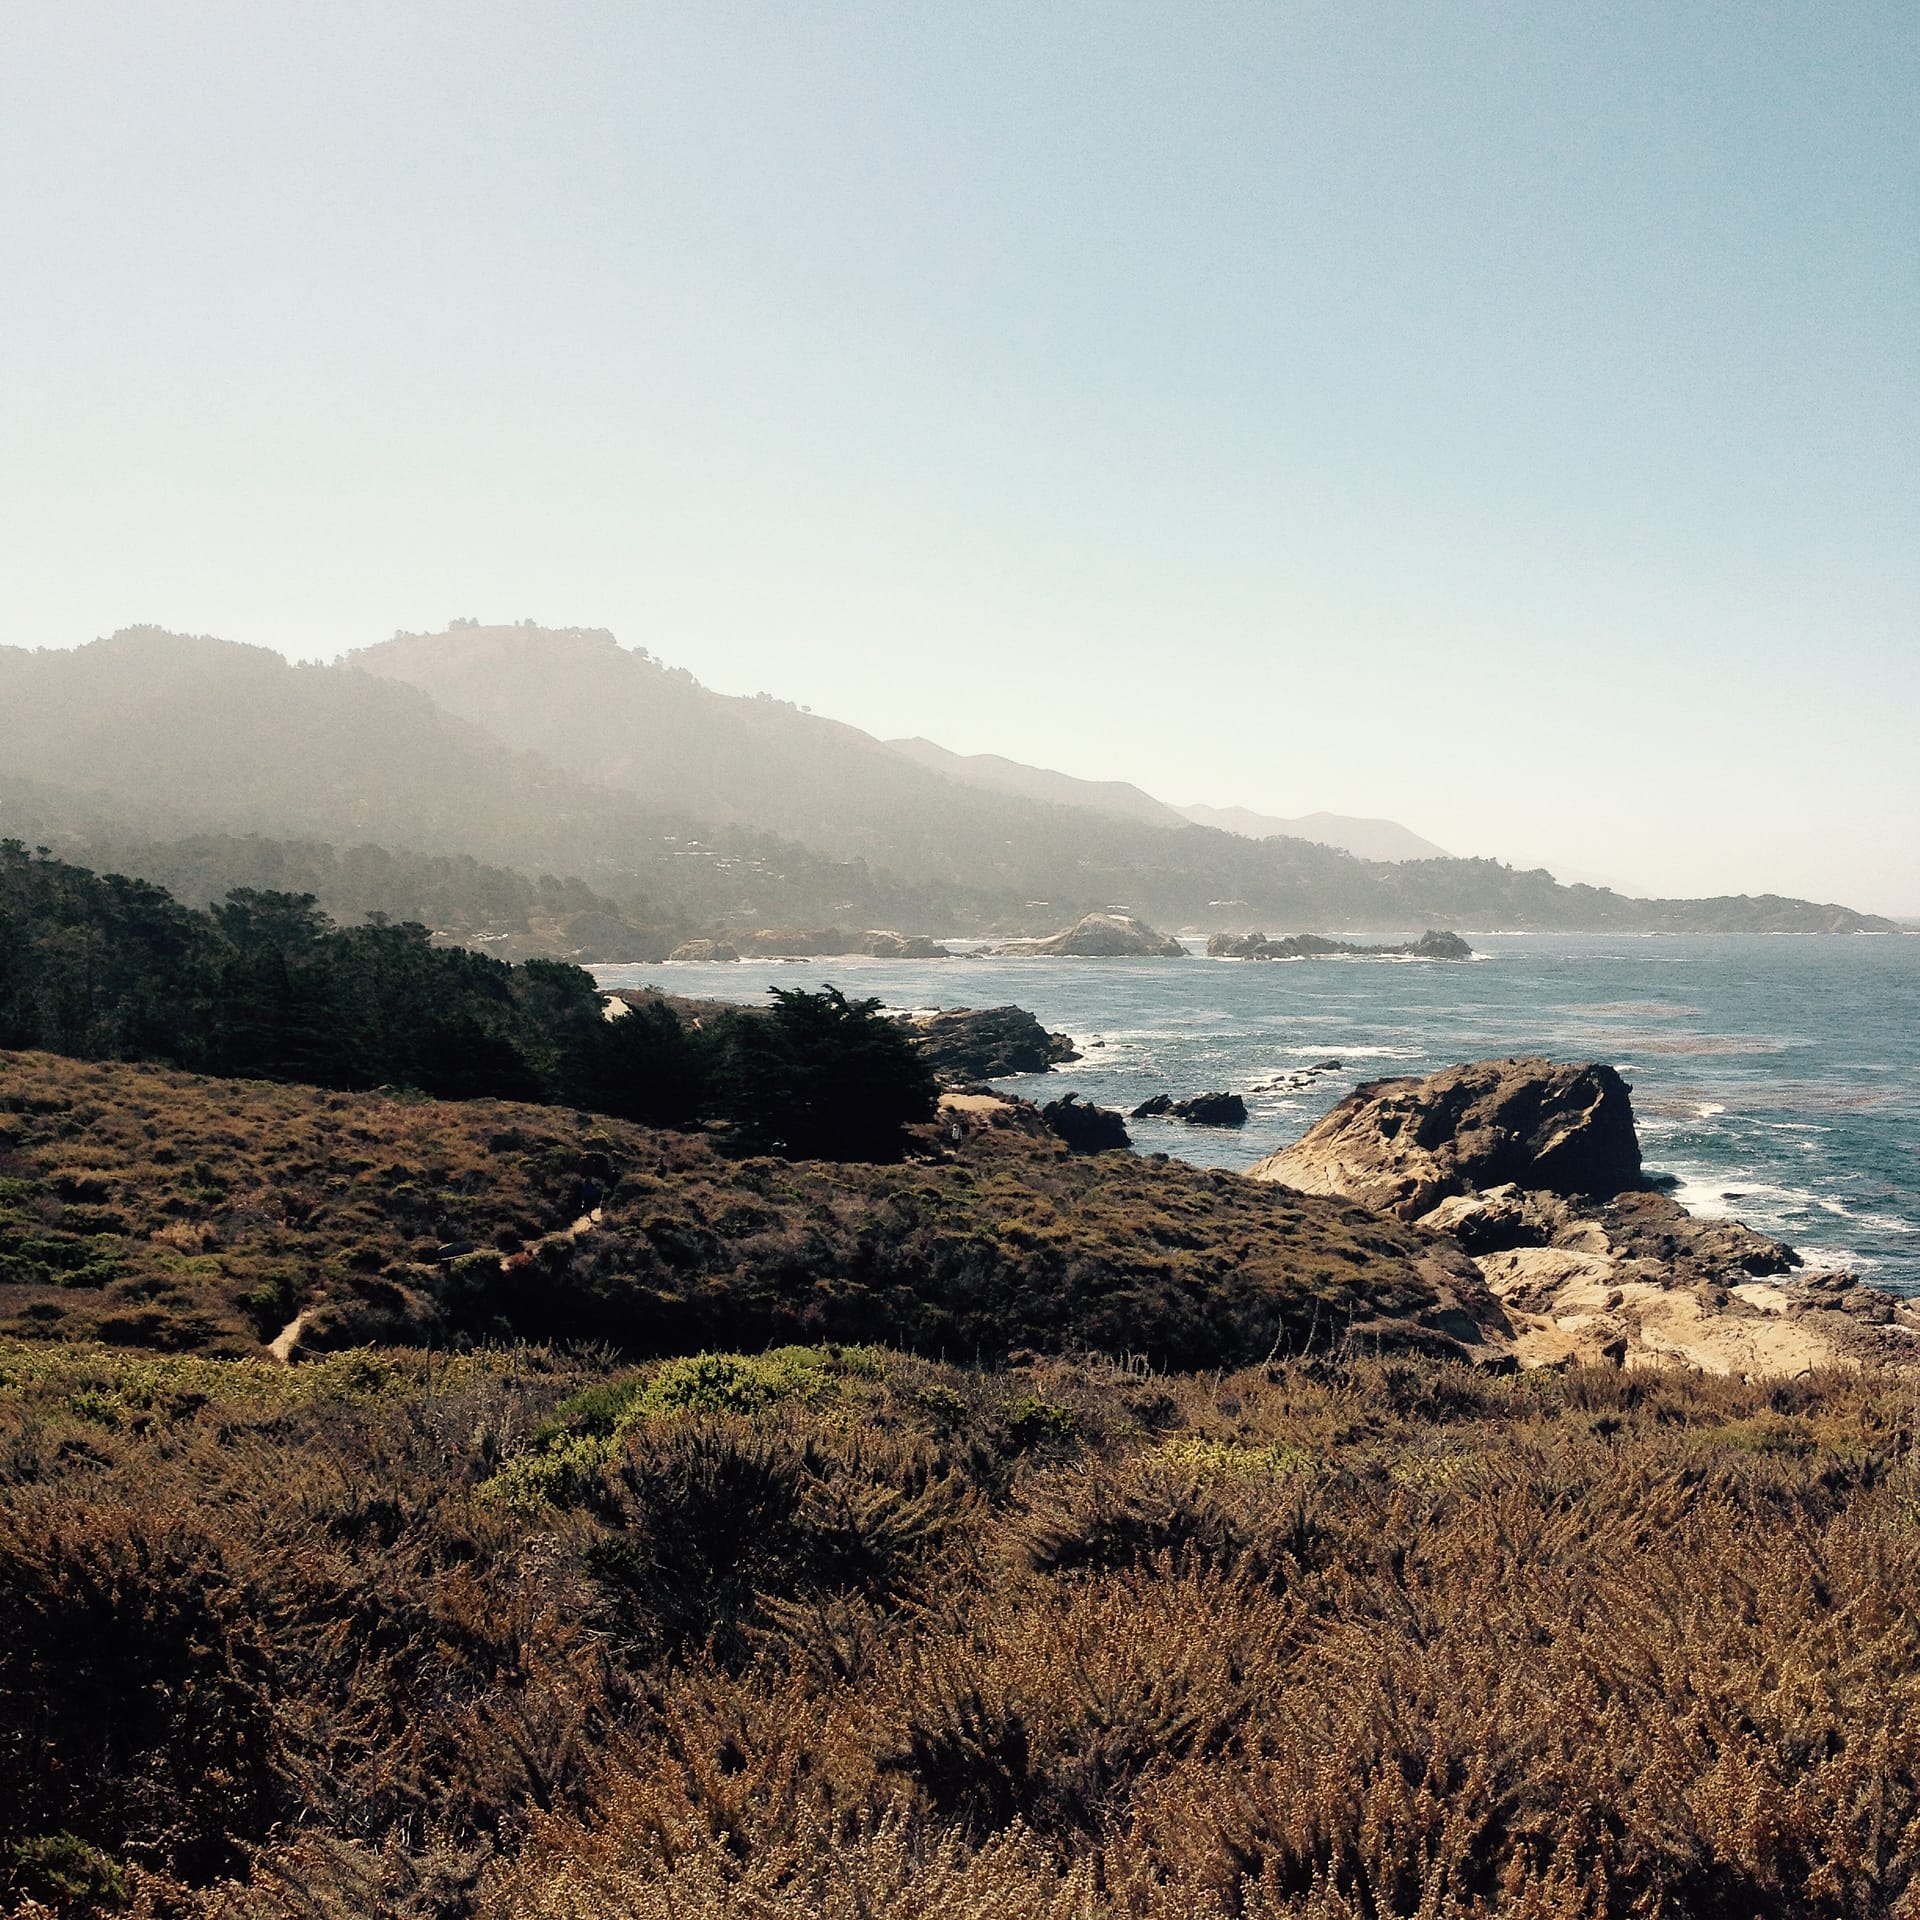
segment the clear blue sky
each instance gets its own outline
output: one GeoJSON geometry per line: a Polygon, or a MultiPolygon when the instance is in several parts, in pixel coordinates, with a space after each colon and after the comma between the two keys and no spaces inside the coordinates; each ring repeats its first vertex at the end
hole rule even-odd
{"type": "Polygon", "coordinates": [[[1669,892],[1775,888],[1920,913],[1920,9],[1903,4],[990,4],[463,4],[16,0],[0,17],[0,642],[64,646],[142,619],[321,655],[459,615],[605,625],[729,691],[772,691],[872,728],[1139,782],[1171,800],[1391,814],[1456,851],[1501,853],[1669,892]]]}

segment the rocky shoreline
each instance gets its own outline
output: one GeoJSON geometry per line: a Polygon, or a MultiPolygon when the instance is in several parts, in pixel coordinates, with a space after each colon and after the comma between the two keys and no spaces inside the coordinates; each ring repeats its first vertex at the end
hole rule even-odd
{"type": "Polygon", "coordinates": [[[1751,1377],[1871,1363],[1920,1364],[1920,1311],[1901,1296],[1864,1285],[1850,1272],[1808,1271],[1795,1249],[1732,1221],[1695,1218],[1644,1176],[1627,1083],[1610,1066],[1520,1057],[1457,1066],[1424,1079],[1383,1080],[1358,1087],[1299,1141],[1255,1164],[1247,1177],[1314,1194],[1344,1197],[1423,1230],[1470,1262],[1503,1311],[1506,1325],[1493,1341],[1521,1366],[1598,1362],[1627,1366],[1680,1365],[1751,1377]]]}
{"type": "MultiPolygon", "coordinates": [[[[1379,1080],[1356,1088],[1297,1143],[1261,1160],[1238,1178],[1340,1200],[1420,1232],[1431,1246],[1428,1275],[1459,1307],[1453,1334],[1471,1359],[1492,1366],[1675,1366],[1747,1378],[1798,1375],[1827,1367],[1920,1366],[1920,1306],[1844,1271],[1808,1268],[1794,1248],[1731,1220],[1693,1217],[1643,1171],[1628,1085],[1611,1066],[1520,1057],[1463,1064],[1424,1079],[1379,1080]]],[[[1051,1134],[1079,1154],[1131,1149],[1125,1116],[1070,1095],[1042,1106],[977,1087],[944,1095],[941,1113],[964,1130],[985,1126],[1051,1134]]],[[[1185,1105],[1158,1095],[1130,1117],[1181,1117],[1185,1105]]]]}
{"type": "MultiPolygon", "coordinates": [[[[1844,1271],[1809,1269],[1796,1249],[1731,1220],[1693,1217],[1644,1172],[1629,1086],[1611,1065],[1515,1057],[1466,1063],[1423,1078],[1384,1079],[1357,1086],[1296,1143],[1266,1157],[1236,1178],[1342,1200],[1420,1232],[1431,1246],[1430,1268],[1462,1308],[1461,1347],[1483,1365],[1679,1366],[1753,1378],[1869,1364],[1920,1365],[1920,1306],[1844,1271]]],[[[982,1127],[1049,1135],[1077,1154],[1131,1151],[1127,1118],[1232,1127],[1246,1122],[1240,1095],[1151,1096],[1126,1116],[1069,1094],[1043,1104],[992,1091],[990,1081],[1051,1071],[1080,1057],[1072,1042],[1017,1006],[901,1013],[942,1085],[942,1130],[957,1139],[982,1127]]],[[[613,994],[629,1006],[663,1001],[689,1026],[739,1008],[644,989],[613,994]]],[[[1288,1079],[1304,1085],[1339,1065],[1329,1059],[1288,1079]]]]}

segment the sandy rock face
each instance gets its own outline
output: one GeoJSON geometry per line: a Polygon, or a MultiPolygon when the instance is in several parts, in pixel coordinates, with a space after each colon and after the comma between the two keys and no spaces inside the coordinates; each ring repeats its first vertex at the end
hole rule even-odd
{"type": "Polygon", "coordinates": [[[1535,1056],[1463,1064],[1428,1077],[1375,1082],[1359,1087],[1295,1144],[1256,1163],[1249,1177],[1281,1183],[1305,1192],[1347,1196],[1378,1210],[1414,1221],[1451,1197],[1508,1184],[1568,1195],[1604,1197],[1639,1184],[1642,1164],[1627,1085],[1610,1065],[1560,1065],[1535,1056]]]}

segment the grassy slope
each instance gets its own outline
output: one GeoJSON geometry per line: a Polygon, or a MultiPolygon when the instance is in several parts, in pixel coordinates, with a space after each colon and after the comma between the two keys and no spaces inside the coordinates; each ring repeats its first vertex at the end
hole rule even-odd
{"type": "Polygon", "coordinates": [[[1614,1371],[1500,1378],[1433,1361],[1305,1362],[1225,1376],[1151,1376],[1060,1361],[994,1375],[848,1348],[612,1374],[537,1348],[432,1362],[419,1352],[347,1355],[298,1369],[39,1344],[0,1355],[0,1881],[119,1880],[137,1912],[719,1920],[720,1915],[1151,1916],[1892,1914],[1914,1886],[1920,1800],[1920,1507],[1908,1390],[1855,1376],[1768,1387],[1614,1371]]]}
{"type": "Polygon", "coordinates": [[[25,1053],[0,1056],[0,1331],[229,1353],[251,1352],[299,1309],[316,1308],[308,1338],[317,1344],[521,1337],[597,1340],[635,1355],[819,1339],[876,1340],[967,1360],[1017,1349],[1135,1351],[1174,1366],[1229,1365],[1355,1337],[1372,1345],[1445,1347],[1449,1319],[1431,1254],[1414,1232],[1351,1207],[1126,1153],[1076,1159],[1053,1141],[1004,1130],[898,1167],[726,1159],[706,1140],[549,1108],[345,1094],[25,1053]],[[577,1241],[565,1236],[590,1179],[607,1194],[602,1225],[577,1241]]]}

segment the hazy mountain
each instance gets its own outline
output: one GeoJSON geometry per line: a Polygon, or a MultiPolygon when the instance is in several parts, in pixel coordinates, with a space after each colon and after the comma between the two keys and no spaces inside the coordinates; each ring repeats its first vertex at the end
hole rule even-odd
{"type": "MultiPolygon", "coordinates": [[[[839,907],[864,924],[885,924],[919,904],[866,873],[763,832],[717,828],[590,783],[445,712],[414,687],[333,666],[296,666],[271,650],[141,627],[72,651],[0,648],[0,833],[90,864],[206,834],[411,850],[581,878],[652,923],[677,924],[693,918],[826,919],[839,907]]],[[[148,878],[179,878],[154,851],[148,878]]],[[[981,911],[972,901],[957,901],[953,912],[981,911]]]]}
{"type": "Polygon", "coordinates": [[[724,697],[601,631],[470,626],[435,635],[401,635],[349,658],[359,672],[408,680],[453,712],[586,778],[704,818],[775,831],[930,895],[1004,901],[995,911],[1030,926],[1122,904],[1163,924],[1414,933],[1426,926],[1661,929],[1768,926],[1800,931],[1865,924],[1848,909],[1788,901],[1636,902],[1593,888],[1562,888],[1545,871],[1517,872],[1494,861],[1430,858],[1375,863],[1294,837],[1252,839],[1199,825],[1167,825],[955,779],[856,729],[766,697],[724,697]]]}
{"type": "Polygon", "coordinates": [[[1392,820],[1348,816],[1322,811],[1291,820],[1265,815],[1240,807],[1172,806],[1128,782],[1088,780],[989,754],[960,755],[924,737],[890,740],[885,744],[927,769],[974,787],[1056,804],[1077,806],[1160,827],[1196,824],[1254,839],[1289,837],[1344,851],[1364,860],[1391,862],[1412,859],[1449,858],[1445,850],[1392,820]]]}
{"type": "Polygon", "coordinates": [[[922,737],[887,741],[887,745],[921,766],[971,786],[1056,804],[1077,806],[1162,827],[1177,827],[1187,822],[1185,814],[1129,783],[1092,781],[989,754],[960,755],[922,737]]]}
{"type": "Polygon", "coordinates": [[[1791,901],[1639,902],[1484,860],[1367,861],[1294,838],[1251,839],[1196,825],[1167,826],[981,788],[930,770],[866,734],[768,699],[728,699],[600,634],[511,627],[402,638],[337,667],[295,666],[270,651],[140,628],[71,652],[0,649],[0,836],[80,835],[123,846],[205,834],[382,846],[581,878],[635,922],[741,926],[889,926],[912,932],[1049,932],[1091,910],[1122,907],[1166,926],[1410,935],[1426,927],[1817,930],[1870,924],[1845,909],[1791,901]]]}
{"type": "Polygon", "coordinates": [[[1451,857],[1441,848],[1392,820],[1341,815],[1323,811],[1292,819],[1264,815],[1239,807],[1219,808],[1193,804],[1176,810],[1185,820],[1252,838],[1293,837],[1342,849],[1362,859],[1388,862],[1451,857]]]}
{"type": "MultiPolygon", "coordinates": [[[[738,823],[775,830],[841,859],[867,859],[915,880],[973,878],[977,884],[1023,886],[1047,860],[1046,847],[1103,824],[1094,817],[958,781],[921,765],[861,730],[768,697],[724,696],[599,630],[547,630],[523,626],[461,628],[435,635],[405,635],[348,656],[350,668],[419,687],[444,709],[591,781],[714,823],[738,823]]],[[[1122,834],[1102,863],[1124,862],[1122,834]]]]}
{"type": "Polygon", "coordinates": [[[852,727],[767,697],[723,696],[601,630],[547,630],[524,625],[402,635],[349,656],[348,666],[364,675],[407,681],[448,711],[587,780],[705,820],[776,830],[839,860],[863,862],[913,888],[980,889],[1005,896],[1011,913],[1044,919],[1120,904],[1177,925],[1263,914],[1292,926],[1328,923],[1419,930],[1425,910],[1465,919],[1496,912],[1536,917],[1543,909],[1464,869],[1413,890],[1333,848],[1296,839],[1257,841],[1194,825],[1143,793],[1114,805],[1115,788],[987,757],[968,759],[931,746],[906,752],[852,727]]]}
{"type": "Polygon", "coordinates": [[[447,851],[498,850],[539,858],[565,842],[565,822],[600,805],[574,777],[503,747],[497,739],[443,712],[417,690],[319,666],[296,666],[269,649],[136,627],[73,651],[0,649],[0,770],[12,779],[65,791],[93,808],[134,805],[148,821],[150,835],[200,827],[337,840],[391,840],[447,851]]]}

